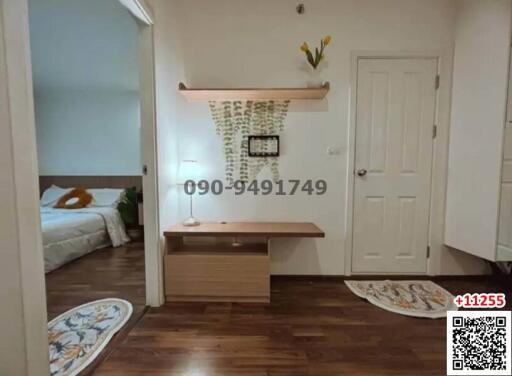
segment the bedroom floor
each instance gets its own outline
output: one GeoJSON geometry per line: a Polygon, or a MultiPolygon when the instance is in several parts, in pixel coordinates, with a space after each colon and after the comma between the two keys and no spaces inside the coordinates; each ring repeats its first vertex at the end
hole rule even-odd
{"type": "MultiPolygon", "coordinates": [[[[356,297],[346,288],[341,279],[274,278],[272,282],[272,301],[271,305],[257,304],[204,303],[173,303],[147,312],[128,335],[96,370],[95,375],[109,376],[124,375],[236,376],[333,375],[375,376],[384,375],[423,375],[440,376],[445,374],[446,321],[405,317],[382,310],[356,297]]],[[[469,292],[505,292],[510,300],[511,280],[505,284],[492,277],[437,278],[434,280],[454,294],[469,292]]]]}
{"type": "Polygon", "coordinates": [[[118,333],[102,353],[81,375],[88,375],[106,357],[127,334],[144,313],[145,309],[145,281],[144,248],[143,243],[128,243],[124,246],[116,248],[105,248],[91,253],[69,263],[46,275],[46,288],[48,317],[49,321],[60,314],[76,306],[95,300],[111,297],[126,299],[132,303],[134,309],[132,317],[122,331],[118,333]]]}

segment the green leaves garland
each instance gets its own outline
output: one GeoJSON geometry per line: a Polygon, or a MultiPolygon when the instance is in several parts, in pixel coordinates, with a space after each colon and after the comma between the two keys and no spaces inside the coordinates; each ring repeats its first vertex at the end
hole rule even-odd
{"type": "Polygon", "coordinates": [[[277,157],[259,158],[248,158],[248,135],[276,135],[284,131],[284,123],[288,111],[289,101],[285,101],[224,101],[220,102],[214,101],[209,102],[210,110],[217,134],[222,138],[224,151],[226,180],[231,184],[236,180],[248,181],[254,179],[265,167],[269,167],[274,181],[279,180],[279,166],[277,157]]]}

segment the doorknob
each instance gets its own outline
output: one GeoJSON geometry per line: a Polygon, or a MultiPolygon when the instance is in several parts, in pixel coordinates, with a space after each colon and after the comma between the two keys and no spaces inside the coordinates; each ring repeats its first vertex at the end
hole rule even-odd
{"type": "Polygon", "coordinates": [[[365,169],[359,169],[358,171],[357,169],[357,174],[359,177],[363,177],[367,174],[367,170],[365,169]]]}

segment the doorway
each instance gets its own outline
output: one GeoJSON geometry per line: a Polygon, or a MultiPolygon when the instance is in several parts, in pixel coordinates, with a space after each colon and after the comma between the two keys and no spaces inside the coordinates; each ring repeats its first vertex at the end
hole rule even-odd
{"type": "Polygon", "coordinates": [[[437,58],[418,58],[398,57],[394,58],[358,58],[357,63],[357,83],[355,118],[355,141],[352,230],[352,272],[374,274],[398,273],[403,274],[424,274],[427,269],[433,148],[435,125],[437,58]]]}
{"type": "Polygon", "coordinates": [[[47,312],[49,321],[68,310],[88,302],[112,297],[125,299],[133,305],[133,319],[141,315],[146,306],[144,220],[144,206],[147,196],[143,186],[143,151],[153,147],[142,141],[141,100],[139,52],[139,24],[118,0],[69,1],[53,0],[29,0],[29,7],[35,112],[39,169],[40,205],[47,300],[47,312]],[[85,191],[90,201],[78,207],[61,205],[61,200],[75,190],[85,191]]]}
{"type": "MultiPolygon", "coordinates": [[[[154,107],[153,53],[151,19],[141,20],[128,5],[137,3],[116,0],[72,1],[49,0],[29,1],[32,65],[39,168],[40,203],[48,321],[52,321],[65,312],[87,303],[107,298],[124,299],[131,308],[132,314],[118,337],[126,334],[134,323],[144,314],[147,305],[160,305],[162,300],[158,284],[158,244],[158,225],[154,107]],[[90,200],[82,207],[60,207],[62,199],[77,189],[90,200]]],[[[109,345],[88,367],[92,370],[114,346],[109,345]]],[[[50,355],[52,359],[62,359],[62,353],[53,351],[50,355]]]]}

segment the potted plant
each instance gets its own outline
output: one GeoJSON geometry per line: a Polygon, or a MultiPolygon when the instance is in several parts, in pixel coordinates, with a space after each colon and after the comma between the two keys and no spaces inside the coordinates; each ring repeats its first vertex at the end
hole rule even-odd
{"type": "Polygon", "coordinates": [[[319,67],[320,63],[325,59],[324,50],[326,46],[330,43],[332,39],[331,36],[327,36],[320,40],[320,48],[315,47],[314,55],[310,50],[309,45],[305,42],[300,46],[300,50],[305,53],[307,61],[312,69],[310,73],[310,79],[307,86],[314,87],[323,86],[323,81],[321,77],[321,73],[319,67]]]}
{"type": "Polygon", "coordinates": [[[138,223],[138,195],[135,187],[131,187],[126,189],[122,199],[119,203],[117,208],[124,223],[125,223],[127,235],[133,240],[138,240],[142,238],[142,231],[141,227],[138,223]]]}

